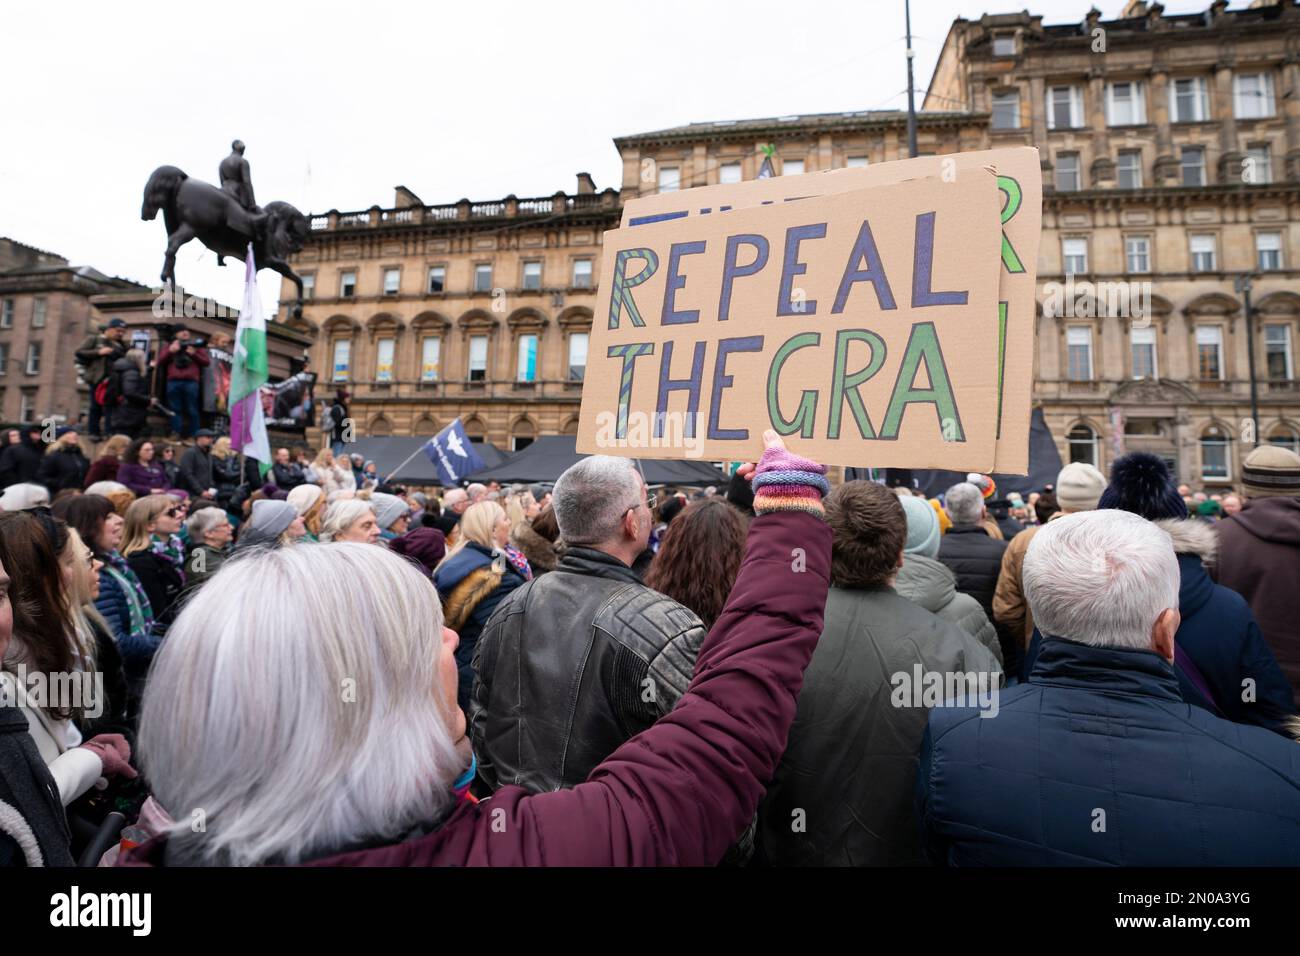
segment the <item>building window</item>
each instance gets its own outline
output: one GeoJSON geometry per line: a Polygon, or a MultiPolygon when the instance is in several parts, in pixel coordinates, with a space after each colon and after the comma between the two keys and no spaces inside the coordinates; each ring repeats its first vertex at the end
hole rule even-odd
{"type": "Polygon", "coordinates": [[[1122,81],[1112,83],[1107,86],[1107,122],[1110,127],[1146,124],[1145,93],[1143,85],[1140,81],[1122,81]]]}
{"type": "Polygon", "coordinates": [[[523,265],[523,289],[528,290],[540,290],[542,286],[542,263],[539,261],[526,261],[523,265]]]}
{"type": "Polygon", "coordinates": [[[1282,255],[1281,232],[1258,232],[1255,236],[1257,259],[1257,267],[1259,271],[1276,271],[1282,269],[1282,255]]]}
{"type": "Polygon", "coordinates": [[[805,170],[805,165],[803,160],[783,160],[782,167],[782,175],[802,175],[805,170]]]}
{"type": "Polygon", "coordinates": [[[1216,237],[1212,234],[1192,234],[1190,238],[1191,268],[1193,272],[1212,272],[1216,270],[1216,237]]]}
{"type": "Polygon", "coordinates": [[[1226,433],[1218,427],[1210,426],[1203,434],[1200,440],[1202,470],[1201,475],[1203,480],[1223,481],[1230,479],[1229,452],[1229,443],[1226,433]]]}
{"type": "Polygon", "coordinates": [[[468,369],[470,382],[481,382],[486,381],[488,336],[471,336],[469,342],[469,364],[468,369]]]}
{"type": "Polygon", "coordinates": [[[568,377],[569,381],[579,382],[584,380],[587,358],[589,334],[584,332],[574,332],[569,337],[569,344],[568,377]]]}
{"type": "Polygon", "coordinates": [[[444,265],[429,266],[427,277],[427,293],[432,294],[445,292],[446,268],[444,265]]]}
{"type": "Polygon", "coordinates": [[[400,269],[394,268],[384,270],[383,283],[383,295],[394,295],[398,294],[400,286],[400,269]]]}
{"type": "Polygon", "coordinates": [[[0,342],[0,376],[6,376],[9,362],[9,354],[10,346],[8,342],[0,342]]]}
{"type": "Polygon", "coordinates": [[[869,164],[869,158],[866,156],[849,156],[846,161],[846,168],[866,168],[869,164]]]}
{"type": "Polygon", "coordinates": [[[1098,467],[1099,445],[1096,433],[1090,426],[1080,424],[1073,427],[1068,434],[1067,439],[1070,463],[1081,462],[1098,467]]]}
{"type": "Polygon", "coordinates": [[[431,383],[439,380],[441,340],[438,336],[428,336],[422,339],[421,354],[421,373],[420,380],[424,383],[431,383]]]}
{"type": "Polygon", "coordinates": [[[1076,86],[1052,86],[1047,91],[1047,120],[1049,129],[1061,129],[1078,128],[1083,125],[1082,92],[1081,88],[1076,86]]]}
{"type": "Polygon", "coordinates": [[[1067,275],[1084,274],[1088,273],[1087,248],[1087,240],[1083,238],[1062,238],[1062,247],[1063,270],[1067,275]]]}
{"type": "Polygon", "coordinates": [[[1077,326],[1067,328],[1067,375],[1070,381],[1092,381],[1093,373],[1091,357],[1092,331],[1089,327],[1077,326]]]}
{"type": "Polygon", "coordinates": [[[1016,42],[1014,34],[1010,35],[995,35],[992,44],[993,56],[998,57],[1007,57],[1014,56],[1016,52],[1016,42]]]}
{"type": "Polygon", "coordinates": [[[1196,122],[1209,120],[1209,104],[1206,78],[1202,77],[1176,78],[1169,88],[1171,118],[1173,122],[1196,122]]]}
{"type": "Polygon", "coordinates": [[[1272,75],[1268,73],[1257,73],[1253,74],[1239,74],[1234,77],[1234,90],[1235,116],[1240,119],[1247,119],[1271,117],[1275,112],[1274,88],[1272,75]]]}
{"type": "Polygon", "coordinates": [[[1018,91],[995,92],[992,97],[992,129],[1016,129],[1020,127],[1019,101],[1018,91]]]}
{"type": "Polygon", "coordinates": [[[678,167],[673,166],[671,167],[660,167],[658,171],[658,191],[662,193],[676,191],[680,189],[680,171],[678,167]]]}
{"type": "Polygon", "coordinates": [[[26,374],[31,375],[39,374],[40,370],[41,352],[42,347],[40,342],[33,342],[28,344],[26,363],[26,374]]]}
{"type": "Polygon", "coordinates": [[[375,382],[381,384],[390,384],[393,380],[393,369],[395,340],[391,338],[380,338],[376,344],[376,363],[375,382]]]}
{"type": "Polygon", "coordinates": [[[576,259],[573,264],[573,271],[572,284],[574,288],[590,288],[592,284],[592,260],[588,259],[576,259]]]}
{"type": "Polygon", "coordinates": [[[35,393],[28,390],[23,390],[21,394],[21,398],[19,419],[23,422],[35,421],[35,393]]]}
{"type": "Polygon", "coordinates": [[[1056,187],[1058,191],[1075,191],[1081,188],[1079,155],[1075,153],[1058,153],[1056,167],[1056,187]]]}
{"type": "Polygon", "coordinates": [[[719,178],[719,182],[723,184],[741,183],[742,179],[742,168],[740,162],[723,163],[720,168],[719,178]]]}
{"type": "Polygon", "coordinates": [[[1223,377],[1223,331],[1221,326],[1196,326],[1196,338],[1199,379],[1203,381],[1221,381],[1223,377]]]}
{"type": "Polygon", "coordinates": [[[41,328],[45,327],[47,318],[47,299],[44,297],[33,298],[32,328],[41,328]]]}
{"type": "Polygon", "coordinates": [[[523,383],[536,382],[538,338],[537,334],[525,334],[519,336],[518,343],[516,381],[523,383]]]}
{"type": "Polygon", "coordinates": [[[332,381],[337,382],[348,382],[350,378],[350,359],[351,339],[342,339],[334,342],[332,381]]]}
{"type": "Polygon", "coordinates": [[[1130,236],[1125,238],[1125,246],[1126,266],[1129,273],[1145,274],[1151,272],[1150,249],[1150,238],[1145,236],[1130,236]]]}
{"type": "Polygon", "coordinates": [[[1143,187],[1142,168],[1142,155],[1140,151],[1134,150],[1119,151],[1117,167],[1117,184],[1119,188],[1130,189],[1137,189],[1143,187]]]}
{"type": "Polygon", "coordinates": [[[1148,326],[1130,329],[1131,341],[1132,373],[1134,378],[1158,378],[1156,329],[1148,326]]]}
{"type": "Polygon", "coordinates": [[[351,297],[355,294],[356,282],[356,276],[354,271],[341,272],[340,279],[340,297],[345,298],[351,297]]]}
{"type": "Polygon", "coordinates": [[[0,329],[9,329],[13,327],[13,323],[15,310],[15,300],[11,298],[6,298],[0,305],[0,329]]]}
{"type": "Polygon", "coordinates": [[[315,275],[301,275],[303,286],[302,296],[305,301],[314,298],[315,275]]]}
{"type": "Polygon", "coordinates": [[[489,264],[476,264],[474,270],[474,284],[473,291],[479,293],[491,292],[492,288],[492,266],[489,264]]]}
{"type": "Polygon", "coordinates": [[[1291,336],[1291,326],[1282,324],[1270,324],[1264,326],[1264,333],[1266,357],[1266,367],[1268,379],[1275,381],[1289,381],[1293,379],[1293,366],[1291,336]]]}
{"type": "Polygon", "coordinates": [[[1243,180],[1249,184],[1267,184],[1273,182],[1271,156],[1271,147],[1267,144],[1256,144],[1248,147],[1243,170],[1243,180]]]}
{"type": "Polygon", "coordinates": [[[1181,148],[1180,159],[1182,182],[1183,186],[1206,186],[1205,154],[1204,149],[1198,146],[1185,146],[1181,148]]]}
{"type": "Polygon", "coordinates": [[[1296,453],[1300,453],[1300,438],[1291,428],[1280,427],[1271,433],[1267,440],[1268,444],[1280,446],[1296,453]]]}

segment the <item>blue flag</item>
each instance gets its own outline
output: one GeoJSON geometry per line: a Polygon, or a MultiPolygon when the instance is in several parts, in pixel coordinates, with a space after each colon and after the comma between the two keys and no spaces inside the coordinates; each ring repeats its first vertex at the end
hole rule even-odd
{"type": "Polygon", "coordinates": [[[425,444],[424,451],[439,473],[441,484],[446,487],[458,486],[464,477],[484,468],[485,464],[474,449],[458,417],[425,444]]]}

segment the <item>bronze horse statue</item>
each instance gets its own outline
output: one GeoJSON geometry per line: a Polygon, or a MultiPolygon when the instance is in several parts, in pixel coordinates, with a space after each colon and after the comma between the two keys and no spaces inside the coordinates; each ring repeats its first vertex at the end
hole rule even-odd
{"type": "Polygon", "coordinates": [[[219,265],[225,255],[244,261],[248,243],[252,241],[255,267],[271,269],[295,283],[298,296],[292,312],[295,318],[302,316],[303,282],[287,262],[288,257],[302,249],[311,229],[307,218],[293,206],[284,202],[270,202],[262,209],[246,210],[235,196],[205,182],[193,179],[175,166],[161,166],[152,173],[144,190],[142,220],[151,221],[162,211],[168,236],[168,242],[161,279],[171,287],[175,286],[175,256],[182,245],[196,238],[217,255],[219,265]]]}

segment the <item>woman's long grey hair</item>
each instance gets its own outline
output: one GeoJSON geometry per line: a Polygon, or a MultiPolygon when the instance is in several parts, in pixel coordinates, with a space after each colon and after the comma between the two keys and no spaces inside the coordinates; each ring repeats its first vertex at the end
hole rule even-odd
{"type": "Polygon", "coordinates": [[[449,733],[438,667],[442,638],[442,611],[433,585],[400,556],[369,545],[343,542],[330,547],[267,550],[229,561],[192,598],[170,629],[151,670],[139,732],[140,757],[157,799],[177,823],[173,834],[198,855],[194,862],[242,865],[297,862],[363,842],[393,840],[437,816],[450,800],[449,786],[464,767],[449,733]]]}

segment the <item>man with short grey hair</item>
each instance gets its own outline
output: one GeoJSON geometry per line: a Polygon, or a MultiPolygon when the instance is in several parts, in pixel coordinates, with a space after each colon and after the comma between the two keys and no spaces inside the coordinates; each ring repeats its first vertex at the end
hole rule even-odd
{"type": "Polygon", "coordinates": [[[469,504],[472,505],[486,499],[488,494],[488,487],[481,483],[471,483],[466,488],[469,504]]]}
{"type": "Polygon", "coordinates": [[[936,707],[931,713],[918,774],[918,807],[930,857],[936,863],[970,866],[1247,866],[1300,865],[1300,750],[1294,742],[1263,728],[1229,722],[1183,700],[1175,667],[1180,575],[1170,535],[1152,523],[1127,511],[1109,510],[1070,514],[1044,525],[1031,541],[1024,562],[1024,585],[1044,645],[1028,681],[1002,693],[997,718],[986,720],[968,707],[936,707]]]}
{"type": "Polygon", "coordinates": [[[643,585],[631,567],[648,542],[654,504],[639,472],[630,459],[591,455],[563,472],[554,489],[553,507],[566,549],[554,571],[536,578],[506,596],[485,626],[476,645],[470,733],[481,775],[494,789],[512,783],[535,793],[578,785],[616,748],[671,710],[690,682],[705,629],[694,612],[643,585]]]}
{"type": "Polygon", "coordinates": [[[943,535],[936,558],[954,573],[957,591],[975,598],[997,631],[1004,666],[1007,673],[1016,674],[1025,650],[1018,637],[1007,628],[997,623],[993,611],[993,601],[1007,543],[990,536],[984,524],[985,510],[983,492],[971,482],[962,482],[951,487],[944,496],[944,508],[952,522],[952,527],[943,535]]]}

